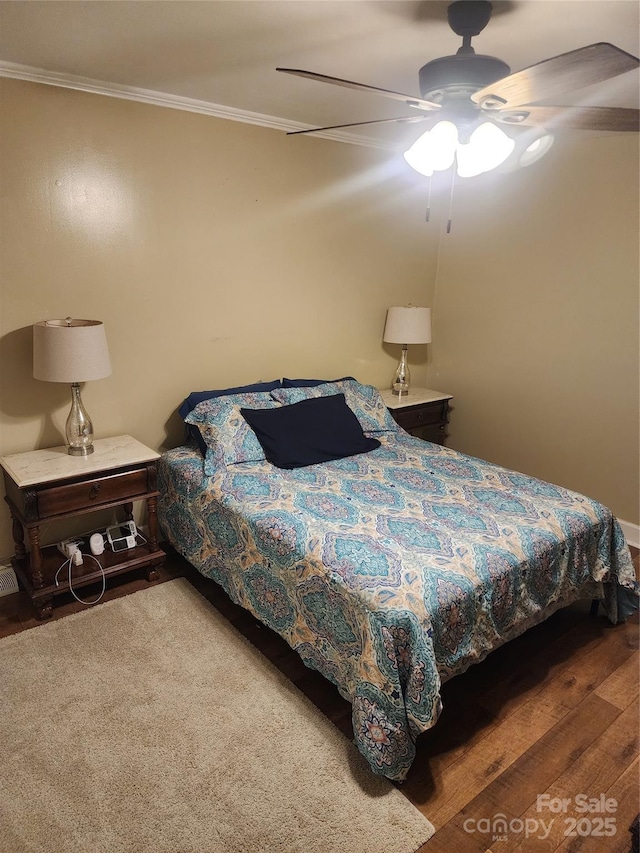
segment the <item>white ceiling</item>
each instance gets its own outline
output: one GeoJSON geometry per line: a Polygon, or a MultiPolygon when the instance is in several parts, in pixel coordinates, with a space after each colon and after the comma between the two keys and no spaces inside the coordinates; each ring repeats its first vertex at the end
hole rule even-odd
{"type": "MultiPolygon", "coordinates": [[[[438,0],[226,0],[125,0],[111,3],[100,0],[0,0],[0,74],[34,79],[34,68],[54,73],[62,84],[83,87],[80,78],[151,91],[273,117],[302,126],[328,125],[406,115],[411,110],[389,100],[275,72],[276,66],[300,68],[411,94],[418,95],[417,71],[427,61],[456,51],[462,41],[447,27],[445,2],[438,0]]],[[[476,52],[500,57],[515,71],[555,55],[598,41],[608,41],[637,56],[640,51],[640,4],[635,0],[515,0],[494,3],[493,17],[485,31],[472,41],[476,52]]],[[[632,72],[598,86],[565,96],[561,103],[638,107],[638,73],[632,72]]],[[[416,125],[387,125],[350,131],[387,144],[400,143],[408,135],[417,136],[416,125]]]]}

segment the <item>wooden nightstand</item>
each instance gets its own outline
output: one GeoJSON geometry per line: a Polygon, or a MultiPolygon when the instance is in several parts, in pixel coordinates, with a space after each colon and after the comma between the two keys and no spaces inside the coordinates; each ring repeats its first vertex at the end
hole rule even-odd
{"type": "Polygon", "coordinates": [[[440,444],[444,444],[446,440],[446,426],[448,422],[449,402],[453,396],[429,389],[411,387],[409,394],[400,396],[394,394],[390,389],[381,391],[381,395],[395,421],[408,432],[425,440],[440,444]]]}
{"type": "MultiPolygon", "coordinates": [[[[69,456],[65,446],[5,456],[0,459],[4,475],[7,502],[12,515],[15,556],[12,562],[20,581],[32,599],[38,619],[51,617],[54,596],[69,591],[68,574],[61,571],[58,585],[53,578],[65,559],[55,545],[40,547],[40,525],[87,514],[100,510],[123,506],[126,520],[133,519],[133,502],[143,500],[147,503],[148,542],[115,554],[107,544],[104,553],[96,557],[106,577],[144,567],[149,581],[158,578],[156,567],[163,562],[165,555],[157,544],[156,485],[156,462],[160,455],[128,435],[94,441],[95,452],[87,457],[69,456]],[[28,535],[30,550],[25,549],[24,530],[28,535]]],[[[93,559],[85,557],[82,565],[73,566],[72,583],[74,589],[102,580],[103,576],[99,566],[93,559]]]]}

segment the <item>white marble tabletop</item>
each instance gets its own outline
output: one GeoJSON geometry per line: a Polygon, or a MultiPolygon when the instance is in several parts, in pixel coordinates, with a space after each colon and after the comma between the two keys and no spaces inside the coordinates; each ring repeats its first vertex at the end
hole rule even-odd
{"type": "Polygon", "coordinates": [[[381,395],[386,406],[390,409],[396,409],[426,403],[452,399],[452,395],[425,388],[410,386],[409,393],[400,395],[394,393],[390,388],[381,390],[381,395]]]}
{"type": "Polygon", "coordinates": [[[94,440],[94,453],[84,457],[72,456],[68,454],[66,445],[46,449],[8,455],[0,458],[0,464],[20,488],[72,477],[154,460],[159,458],[160,454],[128,435],[94,440]]]}

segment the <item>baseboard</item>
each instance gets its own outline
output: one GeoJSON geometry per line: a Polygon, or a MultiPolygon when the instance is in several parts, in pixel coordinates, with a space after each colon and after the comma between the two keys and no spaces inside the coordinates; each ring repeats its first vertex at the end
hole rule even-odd
{"type": "Polygon", "coordinates": [[[619,519],[618,520],[628,544],[636,548],[640,548],[640,525],[635,524],[619,519]]]}

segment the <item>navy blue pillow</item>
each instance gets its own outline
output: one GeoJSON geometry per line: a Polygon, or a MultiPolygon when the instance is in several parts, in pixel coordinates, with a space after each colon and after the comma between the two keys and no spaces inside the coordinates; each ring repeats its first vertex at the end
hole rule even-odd
{"type": "Polygon", "coordinates": [[[253,409],[241,408],[240,412],[254,432],[264,450],[266,459],[279,468],[289,469],[301,467],[371,451],[380,446],[380,441],[365,436],[356,416],[346,403],[344,393],[330,396],[304,400],[294,404],[273,409],[253,409]]]}
{"type": "MultiPolygon", "coordinates": [[[[177,410],[183,420],[200,403],[207,400],[239,393],[246,393],[266,391],[267,392],[283,386],[279,379],[268,382],[265,382],[225,389],[196,392],[191,392],[177,410]]],[[[194,425],[186,424],[187,437],[193,439],[205,457],[207,448],[199,429],[194,425]]]]}
{"type": "MultiPolygon", "coordinates": [[[[335,381],[343,381],[339,379],[337,380],[303,379],[293,379],[283,378],[281,387],[287,388],[292,387],[313,387],[335,381]]],[[[353,377],[343,377],[343,379],[353,379],[353,377]]]]}

